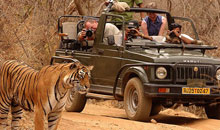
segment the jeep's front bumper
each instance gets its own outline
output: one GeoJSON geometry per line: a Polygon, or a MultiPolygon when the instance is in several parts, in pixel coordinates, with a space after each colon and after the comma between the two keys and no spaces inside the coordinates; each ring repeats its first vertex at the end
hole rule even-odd
{"type": "Polygon", "coordinates": [[[210,88],[210,94],[184,94],[182,93],[182,89],[183,87],[187,87],[186,85],[182,85],[164,84],[160,84],[144,83],[143,86],[144,84],[145,95],[153,98],[154,99],[168,99],[174,101],[193,102],[191,101],[195,102],[199,101],[206,102],[215,102],[220,101],[220,88],[217,86],[207,86],[203,88],[210,88]],[[159,89],[160,88],[169,88],[169,92],[162,92],[162,93],[158,91],[159,89]]]}

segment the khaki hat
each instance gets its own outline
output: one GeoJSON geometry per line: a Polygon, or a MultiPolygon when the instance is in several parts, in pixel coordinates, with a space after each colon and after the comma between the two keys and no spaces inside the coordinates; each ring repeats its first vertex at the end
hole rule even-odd
{"type": "Polygon", "coordinates": [[[112,9],[119,12],[123,12],[127,10],[131,10],[130,9],[129,5],[125,2],[116,2],[118,1],[114,2],[113,7],[112,5],[112,9]]]}
{"type": "Polygon", "coordinates": [[[148,3],[145,7],[146,8],[157,9],[157,5],[156,2],[152,2],[148,3]]]}

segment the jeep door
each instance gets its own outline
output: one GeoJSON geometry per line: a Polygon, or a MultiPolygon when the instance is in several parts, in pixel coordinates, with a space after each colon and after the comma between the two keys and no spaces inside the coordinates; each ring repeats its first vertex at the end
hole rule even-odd
{"type": "Polygon", "coordinates": [[[105,45],[98,45],[96,55],[93,60],[94,60],[94,66],[95,66],[92,72],[93,79],[92,86],[90,90],[92,91],[94,87],[95,91],[98,91],[106,93],[112,93],[112,89],[118,72],[121,66],[121,60],[122,52],[123,48],[121,47],[105,45]]]}

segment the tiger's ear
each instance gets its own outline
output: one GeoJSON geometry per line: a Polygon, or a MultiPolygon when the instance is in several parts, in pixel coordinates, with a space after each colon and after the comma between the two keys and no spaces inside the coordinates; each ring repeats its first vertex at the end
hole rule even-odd
{"type": "Polygon", "coordinates": [[[88,66],[88,69],[91,71],[94,67],[95,66],[88,66]]]}
{"type": "Polygon", "coordinates": [[[80,65],[80,62],[76,61],[78,62],[75,62],[70,65],[70,69],[73,69],[77,67],[78,69],[80,65]]]}

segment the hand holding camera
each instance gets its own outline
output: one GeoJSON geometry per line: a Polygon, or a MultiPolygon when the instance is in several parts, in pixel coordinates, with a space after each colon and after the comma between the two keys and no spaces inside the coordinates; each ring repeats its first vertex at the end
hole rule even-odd
{"type": "Polygon", "coordinates": [[[175,29],[171,31],[168,30],[168,34],[171,38],[178,37],[182,34],[177,30],[175,29]]]}
{"type": "Polygon", "coordinates": [[[128,35],[129,34],[132,36],[139,36],[140,32],[138,30],[134,28],[130,28],[128,31],[128,35]]]}
{"type": "Polygon", "coordinates": [[[80,41],[85,40],[93,40],[94,38],[94,31],[91,29],[86,29],[88,30],[84,29],[79,33],[79,39],[80,41]]]}
{"type": "Polygon", "coordinates": [[[91,29],[89,29],[85,31],[85,37],[84,35],[85,39],[87,36],[89,38],[93,36],[94,31],[91,29]]]}

